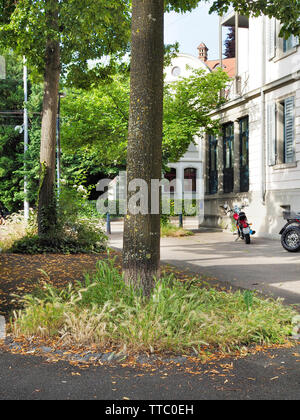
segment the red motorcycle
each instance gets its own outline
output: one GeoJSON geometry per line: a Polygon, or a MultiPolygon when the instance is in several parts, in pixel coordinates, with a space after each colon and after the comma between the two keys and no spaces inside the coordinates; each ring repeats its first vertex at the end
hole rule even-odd
{"type": "Polygon", "coordinates": [[[220,206],[223,210],[233,218],[237,231],[238,236],[237,240],[240,238],[245,241],[246,245],[251,243],[251,235],[255,235],[255,231],[252,230],[251,226],[252,224],[248,222],[246,214],[242,210],[245,206],[244,204],[240,207],[236,205],[233,210],[226,204],[222,205],[224,206],[220,206]]]}

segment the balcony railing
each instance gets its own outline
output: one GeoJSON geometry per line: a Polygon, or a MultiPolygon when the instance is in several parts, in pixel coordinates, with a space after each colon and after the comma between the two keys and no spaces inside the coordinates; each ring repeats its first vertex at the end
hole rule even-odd
{"type": "Polygon", "coordinates": [[[230,101],[243,96],[249,91],[249,72],[245,72],[240,75],[234,78],[227,86],[223,91],[223,95],[226,100],[230,101]]]}

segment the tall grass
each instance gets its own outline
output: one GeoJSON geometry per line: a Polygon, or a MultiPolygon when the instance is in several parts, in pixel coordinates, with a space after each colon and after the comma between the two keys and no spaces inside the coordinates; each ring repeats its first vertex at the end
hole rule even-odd
{"type": "Polygon", "coordinates": [[[0,225],[0,250],[4,251],[4,252],[11,248],[14,242],[23,238],[26,234],[28,226],[24,218],[23,212],[15,213],[11,215],[5,220],[5,224],[0,225]]]}
{"type": "Polygon", "coordinates": [[[161,236],[164,237],[176,237],[191,236],[195,234],[191,231],[177,226],[170,223],[165,223],[161,225],[161,236]]]}
{"type": "Polygon", "coordinates": [[[113,260],[109,262],[99,262],[94,277],[87,276],[84,283],[80,283],[64,291],[56,290],[47,285],[34,296],[23,297],[24,309],[14,314],[12,322],[12,331],[16,335],[51,337],[59,338],[65,344],[112,346],[138,351],[144,350],[157,351],[189,352],[193,350],[199,351],[208,346],[229,351],[245,346],[257,343],[261,344],[282,343],[293,332],[292,319],[295,314],[289,307],[284,307],[279,301],[259,299],[256,295],[251,296],[251,306],[243,293],[239,292],[233,293],[221,292],[214,289],[205,289],[195,285],[182,283],[171,277],[157,281],[152,294],[148,300],[144,299],[141,294],[126,286],[121,276],[116,269],[113,260]]]}

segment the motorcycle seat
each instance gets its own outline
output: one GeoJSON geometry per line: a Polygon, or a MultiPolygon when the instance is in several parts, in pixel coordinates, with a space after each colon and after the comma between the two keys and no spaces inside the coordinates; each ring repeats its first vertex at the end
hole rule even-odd
{"type": "Polygon", "coordinates": [[[288,220],[289,219],[300,219],[300,212],[290,212],[284,211],[283,214],[284,219],[288,220]]]}

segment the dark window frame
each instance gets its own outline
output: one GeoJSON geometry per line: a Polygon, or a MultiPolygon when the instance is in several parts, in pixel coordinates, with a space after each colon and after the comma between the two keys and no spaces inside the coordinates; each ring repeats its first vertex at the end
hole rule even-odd
{"type": "Polygon", "coordinates": [[[239,132],[240,154],[240,192],[249,192],[249,116],[245,116],[239,120],[239,132]],[[244,139],[246,144],[243,144],[244,139]],[[244,125],[245,122],[245,127],[244,125]]]}
{"type": "Polygon", "coordinates": [[[208,190],[209,194],[216,194],[218,191],[218,140],[217,136],[211,135],[209,135],[208,139],[209,151],[209,155],[208,176],[208,180],[209,185],[208,186],[208,190]],[[215,165],[211,164],[213,160],[212,157],[214,153],[214,161],[215,165]]]}
{"type": "Polygon", "coordinates": [[[223,185],[224,193],[229,193],[233,192],[234,188],[234,122],[230,122],[223,125],[223,185]],[[229,155],[228,153],[229,150],[229,155]],[[228,160],[229,157],[229,162],[228,160]]]}

